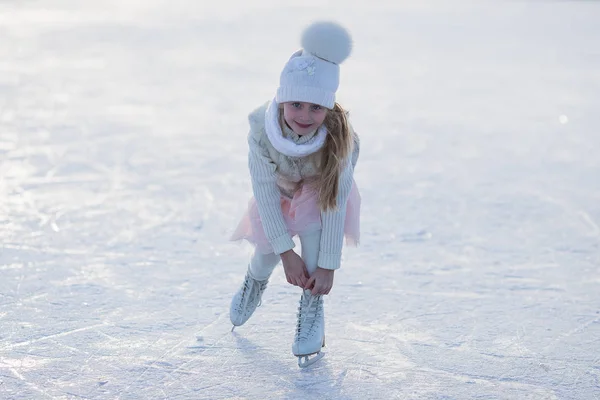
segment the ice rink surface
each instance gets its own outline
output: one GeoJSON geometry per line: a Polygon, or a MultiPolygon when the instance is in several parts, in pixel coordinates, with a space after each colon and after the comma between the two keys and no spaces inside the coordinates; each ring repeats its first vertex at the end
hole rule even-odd
{"type": "Polygon", "coordinates": [[[446,399],[600,399],[600,1],[494,1],[476,2],[372,1],[354,4],[337,1],[203,1],[159,0],[62,1],[5,0],[0,2],[0,399],[446,399]],[[230,333],[229,300],[242,282],[251,248],[227,241],[252,194],[246,162],[247,113],[274,96],[282,66],[299,46],[300,31],[312,20],[333,19],[350,28],[356,49],[342,67],[338,99],[350,112],[363,144],[355,176],[363,198],[361,247],[347,250],[326,305],[327,355],[316,365],[301,371],[291,352],[299,290],[287,284],[281,268],[276,269],[259,310],[247,324],[230,333]]]}

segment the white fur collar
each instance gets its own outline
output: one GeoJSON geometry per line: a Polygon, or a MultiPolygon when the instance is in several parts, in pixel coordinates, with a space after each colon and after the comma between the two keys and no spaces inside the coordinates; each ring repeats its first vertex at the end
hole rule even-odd
{"type": "Polygon", "coordinates": [[[286,156],[295,157],[304,157],[313,153],[321,149],[325,142],[327,131],[324,125],[321,125],[313,138],[303,144],[298,144],[284,137],[279,122],[279,108],[277,103],[274,99],[265,110],[265,130],[269,140],[275,149],[286,156]]]}

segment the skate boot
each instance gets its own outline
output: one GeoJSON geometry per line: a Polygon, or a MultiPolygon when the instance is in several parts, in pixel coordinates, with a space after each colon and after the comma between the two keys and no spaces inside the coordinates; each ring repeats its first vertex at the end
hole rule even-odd
{"type": "Polygon", "coordinates": [[[324,328],[324,320],[323,299],[321,295],[316,296],[312,296],[310,290],[304,290],[298,308],[296,332],[292,349],[294,355],[298,357],[298,363],[299,367],[304,368],[314,363],[323,357],[325,353],[321,353],[321,348],[325,345],[324,328]],[[310,358],[313,354],[314,357],[310,358]]]}
{"type": "Polygon", "coordinates": [[[262,295],[267,286],[268,280],[260,281],[253,279],[249,271],[248,271],[241,287],[232,299],[230,307],[230,320],[233,325],[232,330],[237,326],[241,326],[251,317],[255,310],[260,304],[262,295]]]}

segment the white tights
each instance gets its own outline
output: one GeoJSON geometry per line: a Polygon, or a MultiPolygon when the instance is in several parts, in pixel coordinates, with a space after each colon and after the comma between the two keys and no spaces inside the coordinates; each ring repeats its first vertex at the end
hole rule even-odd
{"type": "MultiPolygon", "coordinates": [[[[317,230],[309,233],[299,234],[301,245],[301,256],[306,266],[309,276],[310,276],[316,271],[320,244],[321,234],[321,230],[317,230]]],[[[266,254],[262,254],[256,249],[249,265],[250,272],[253,278],[260,281],[268,279],[275,268],[281,259],[279,255],[272,253],[266,254]]]]}

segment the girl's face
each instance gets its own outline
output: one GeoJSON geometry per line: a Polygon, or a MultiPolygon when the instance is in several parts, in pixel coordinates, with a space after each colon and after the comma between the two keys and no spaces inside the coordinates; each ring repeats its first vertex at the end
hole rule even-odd
{"type": "Polygon", "coordinates": [[[312,132],[322,125],[327,112],[326,108],[316,104],[301,102],[287,102],[283,104],[284,120],[288,125],[297,135],[301,136],[312,132]]]}

